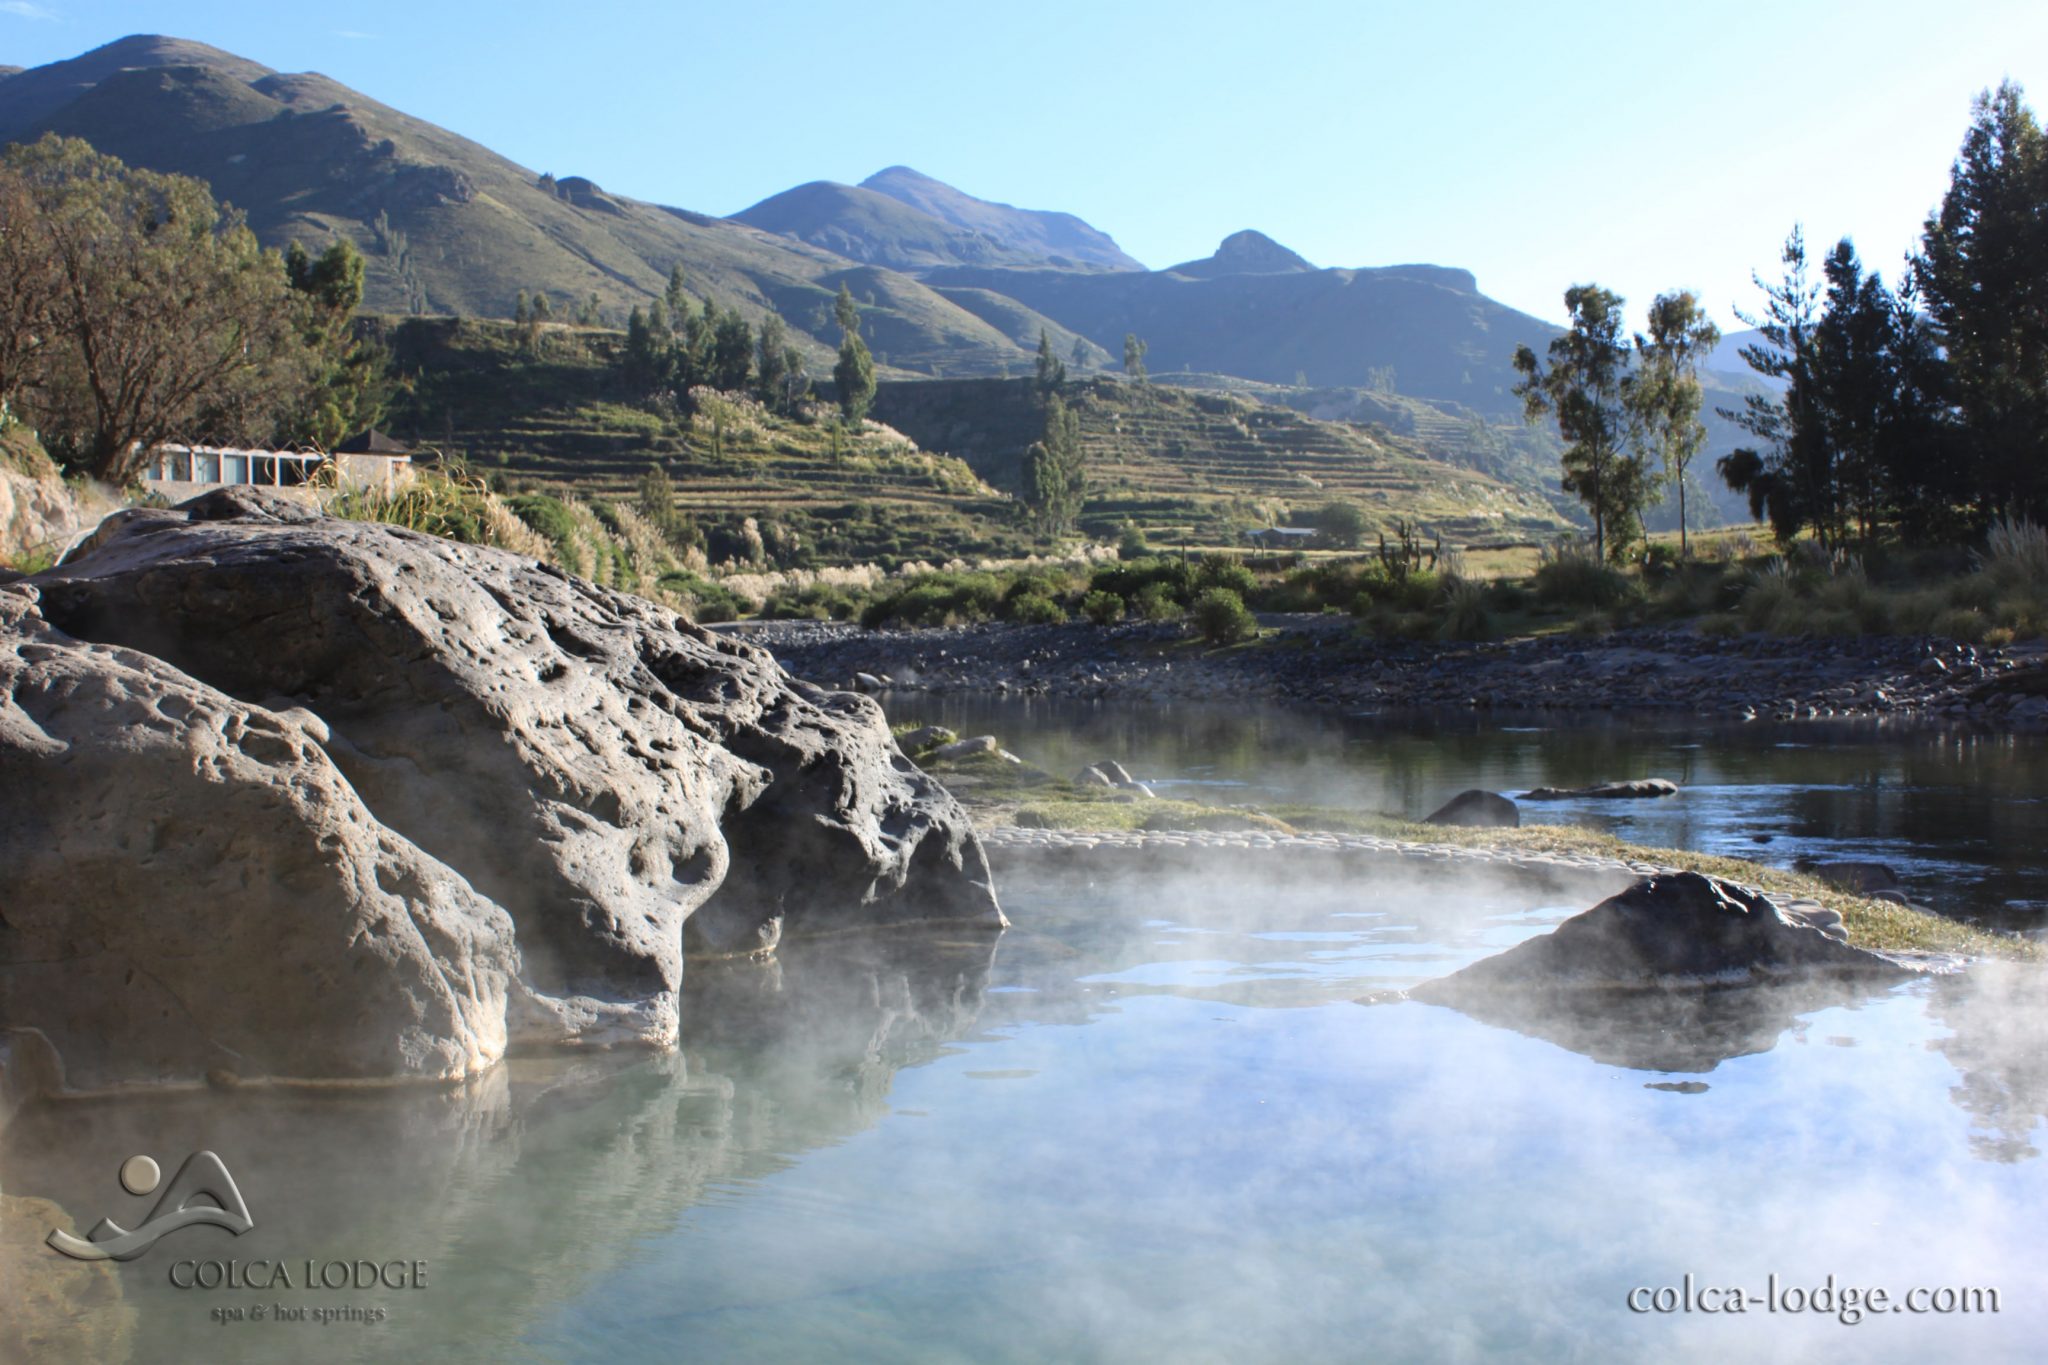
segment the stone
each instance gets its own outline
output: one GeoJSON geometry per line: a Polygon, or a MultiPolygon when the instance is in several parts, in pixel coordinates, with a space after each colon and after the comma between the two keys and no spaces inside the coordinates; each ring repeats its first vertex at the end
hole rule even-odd
{"type": "MultiPolygon", "coordinates": [[[[394,867],[391,886],[463,887],[510,919],[521,979],[507,1020],[513,1041],[674,1044],[684,953],[743,954],[772,947],[781,933],[921,919],[1003,924],[979,841],[960,805],[899,752],[874,701],[793,681],[762,649],[704,631],[657,604],[599,588],[529,559],[382,525],[339,520],[255,489],[210,492],[178,509],[111,518],[58,568],[31,579],[52,628],[162,663],[231,699],[289,701],[326,725],[323,740],[265,710],[226,731],[284,735],[263,747],[317,750],[361,801],[360,821],[394,867]]],[[[236,846],[235,876],[297,865],[309,837],[274,821],[236,846]]],[[[193,706],[171,705],[152,722],[174,748],[193,706]]],[[[153,808],[113,804],[101,823],[148,828],[153,808]]],[[[0,838],[0,861],[34,854],[34,839],[0,838]]],[[[320,958],[312,941],[277,945],[293,957],[320,958]]],[[[151,855],[131,837],[108,861],[151,855]]]]}
{"type": "Polygon", "coordinates": [[[1557,930],[1414,989],[1415,998],[1450,1004],[1479,993],[1524,992],[1545,995],[1576,992],[1665,990],[1827,974],[1902,975],[1911,970],[1875,952],[1850,946],[1838,915],[1811,913],[1706,874],[1683,872],[1642,877],[1624,891],[1565,921],[1557,930]]]}
{"type": "Polygon", "coordinates": [[[994,735],[983,735],[960,740],[940,746],[932,752],[932,757],[944,760],[956,760],[983,754],[997,754],[1001,752],[999,742],[994,735]]]}
{"type": "Polygon", "coordinates": [[[1091,765],[1079,771],[1073,780],[1077,786],[1092,786],[1108,788],[1116,787],[1116,783],[1098,766],[1091,765]]]}
{"type": "Polygon", "coordinates": [[[883,691],[889,688],[890,684],[881,677],[867,672],[857,672],[854,678],[855,686],[861,691],[871,693],[883,691]]]}
{"type": "Polygon", "coordinates": [[[161,1082],[191,1082],[218,1068],[240,1078],[453,1080],[489,1067],[506,1050],[508,997],[518,990],[513,921],[457,874],[378,822],[325,750],[300,724],[218,691],[141,652],[69,638],[47,623],[34,584],[0,588],[0,864],[7,868],[0,951],[0,1038],[10,1039],[8,1072],[33,1053],[40,1077],[30,1090],[106,1091],[161,1082]]]}
{"type": "Polygon", "coordinates": [[[1135,779],[1122,765],[1112,760],[1097,762],[1094,767],[1110,780],[1111,784],[1120,787],[1128,787],[1134,784],[1135,779]]]}
{"type": "Polygon", "coordinates": [[[1571,789],[1541,787],[1525,792],[1521,799],[1527,801],[1540,801],[1570,799],[1650,799],[1676,795],[1680,788],[1668,779],[1653,778],[1618,782],[1607,782],[1571,789]]]}
{"type": "Polygon", "coordinates": [[[953,742],[957,739],[957,733],[946,727],[933,724],[920,727],[904,734],[899,742],[902,749],[913,753],[932,747],[953,742]]]}
{"type": "Polygon", "coordinates": [[[0,564],[41,562],[54,563],[85,531],[76,502],[68,487],[56,476],[35,477],[13,468],[0,457],[0,564]]]}
{"type": "Polygon", "coordinates": [[[1453,798],[1425,819],[1424,823],[1439,825],[1490,828],[1518,828],[1520,824],[1519,810],[1514,801],[1502,795],[1481,789],[1468,789],[1453,798]]]}

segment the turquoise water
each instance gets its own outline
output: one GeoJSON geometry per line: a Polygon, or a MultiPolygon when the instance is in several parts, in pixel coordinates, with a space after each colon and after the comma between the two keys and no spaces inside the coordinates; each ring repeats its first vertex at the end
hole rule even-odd
{"type": "Polygon", "coordinates": [[[117,1273],[122,1301],[69,1311],[47,1296],[82,1293],[81,1269],[47,1255],[9,1260],[21,1300],[71,1332],[128,1313],[128,1360],[1301,1361],[1383,1359],[2037,1359],[2048,1318],[2042,1295],[2048,1087],[2040,976],[1995,974],[1876,990],[1760,994],[1696,1021],[1522,1020],[1504,1028],[1421,1003],[1356,1003],[1520,942],[1577,908],[1500,884],[1184,884],[1153,877],[1119,884],[1012,878],[1005,899],[1016,927],[1000,937],[901,932],[788,944],[779,964],[693,972],[683,1055],[521,1059],[457,1093],[282,1096],[243,1092],[39,1110],[5,1132],[0,1174],[8,1194],[50,1198],[86,1223],[147,1208],[113,1183],[123,1158],[211,1147],[236,1174],[258,1227],[238,1240],[212,1228],[177,1234],[117,1273]],[[1849,1327],[1830,1314],[1632,1314],[1628,1291],[1681,1283],[1886,1288],[1997,1287],[1998,1314],[1882,1314],[1849,1327]],[[172,1260],[229,1257],[426,1259],[426,1288],[288,1294],[174,1289],[172,1260]],[[214,1322],[212,1310],[278,1303],[384,1311],[383,1322],[214,1322]]]}

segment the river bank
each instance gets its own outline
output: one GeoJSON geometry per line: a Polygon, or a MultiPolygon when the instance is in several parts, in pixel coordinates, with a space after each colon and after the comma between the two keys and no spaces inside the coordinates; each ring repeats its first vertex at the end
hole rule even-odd
{"type": "Polygon", "coordinates": [[[1569,712],[1646,711],[1746,720],[1788,720],[1903,715],[1959,720],[1991,728],[2048,729],[2048,646],[2031,641],[1993,649],[1921,637],[1830,639],[1707,636],[1683,629],[1631,629],[1592,639],[1552,635],[1481,643],[1391,641],[1362,636],[1344,616],[1262,616],[1263,636],[1254,644],[1217,649],[1187,637],[1176,623],[1132,623],[1115,626],[981,624],[923,629],[869,630],[852,624],[805,621],[748,622],[716,628],[769,648],[790,672],[821,685],[910,691],[1015,694],[1144,702],[1248,702],[1364,709],[1435,708],[1569,712]]]}

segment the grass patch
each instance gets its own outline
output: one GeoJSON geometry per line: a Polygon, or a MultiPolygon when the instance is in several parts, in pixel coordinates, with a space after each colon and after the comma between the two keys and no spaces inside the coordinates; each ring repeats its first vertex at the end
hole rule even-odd
{"type": "Polygon", "coordinates": [[[1874,949],[1944,953],[2048,963],[2048,946],[1981,929],[1951,919],[1844,892],[1810,875],[1739,859],[1630,844],[1611,835],[1567,826],[1532,825],[1506,831],[1429,825],[1372,812],[1297,804],[1277,804],[1254,810],[1138,796],[1111,789],[1077,786],[1032,769],[983,756],[957,765],[928,765],[949,787],[967,770],[990,780],[959,782],[956,791],[980,823],[1078,832],[1187,831],[1341,832],[1468,848],[1588,856],[1697,871],[1783,895],[1811,899],[1840,912],[1852,943],[1874,949]]]}

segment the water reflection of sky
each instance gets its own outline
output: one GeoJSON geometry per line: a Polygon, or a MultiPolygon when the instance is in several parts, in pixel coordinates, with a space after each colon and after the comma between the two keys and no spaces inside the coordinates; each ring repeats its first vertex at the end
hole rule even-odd
{"type": "MultiPolygon", "coordinates": [[[[1339,930],[1327,904],[1289,903],[1267,929],[1225,910],[1222,927],[1105,926],[1102,904],[1049,906],[1013,895],[1022,950],[991,981],[1029,980],[1034,994],[991,1007],[962,1051],[897,1075],[877,1126],[762,1182],[749,1201],[697,1213],[600,1294],[566,1307],[533,1340],[572,1355],[615,1351],[624,1359],[680,1341],[704,1358],[1015,1360],[1623,1359],[2029,1357],[2047,1320],[2039,1294],[2041,1161],[1988,1162],[1972,1146],[1973,1118],[1948,1097],[1957,1080],[1925,983],[1799,1014],[1769,1051],[1723,1059],[1692,1096],[1644,1088],[1661,1074],[1606,1065],[1542,1040],[1418,1004],[1359,1006],[1348,994],[1379,983],[1369,951],[1333,970],[1321,947],[1348,935],[1368,946],[1385,918],[1339,930]],[[1840,1285],[1996,1284],[2007,1296],[1999,1319],[1885,1319],[1849,1329],[1829,1318],[1638,1318],[1624,1309],[1629,1287],[1679,1282],[1688,1271],[1713,1284],[1817,1283],[1832,1272],[1840,1285]],[[1257,1003],[1217,997],[1219,978],[1319,983],[1318,995],[1257,1003]],[[1229,942],[1294,956],[1202,956],[1229,942]],[[1034,950],[1032,923],[1079,954],[1034,950]]],[[[1553,911],[1502,914],[1518,938],[1553,911]]],[[[1474,947],[1463,927],[1436,954],[1462,960],[1474,947]]]]}
{"type": "Polygon", "coordinates": [[[84,1216],[124,1212],[109,1173],[134,1150],[220,1149],[257,1212],[257,1230],[190,1249],[197,1255],[420,1254],[433,1260],[432,1292],[386,1297],[392,1322],[278,1336],[208,1323],[206,1302],[171,1290],[148,1267],[123,1281],[137,1320],[131,1361],[1084,1361],[2037,1359],[2048,1321],[2040,1274],[2048,1184],[2048,1004],[2040,971],[1739,997],[1737,1011],[1667,1035],[1613,1018],[1494,1025],[1444,1007],[1359,999],[1444,973],[1546,929],[1575,908],[1517,888],[1430,880],[1246,887],[1158,875],[1120,885],[1013,881],[1005,889],[1014,928],[1001,936],[901,932],[785,944],[776,963],[691,971],[683,1054],[522,1060],[459,1092],[184,1096],[23,1116],[0,1149],[0,1182],[84,1216]],[[1689,1272],[1711,1283],[1999,1286],[1998,1317],[1642,1317],[1626,1311],[1628,1289],[1678,1283],[1689,1272]]]}
{"type": "Polygon", "coordinates": [[[1667,777],[1683,785],[1680,796],[1660,800],[1524,803],[1525,821],[1586,825],[1653,847],[1676,847],[1788,866],[1800,860],[1871,860],[1891,864],[1917,898],[1953,913],[1991,917],[2011,928],[2041,927],[2048,894],[2048,737],[1838,721],[1791,726],[1708,724],[1677,716],[1600,724],[1502,723],[1482,715],[1364,717],[1243,707],[1167,707],[914,695],[889,699],[893,717],[997,734],[1024,758],[1063,775],[1102,758],[1115,758],[1161,793],[1216,803],[1319,802],[1420,817],[1460,790],[1476,787],[1516,794],[1538,786],[1570,787],[1638,777],[1667,777]]]}

